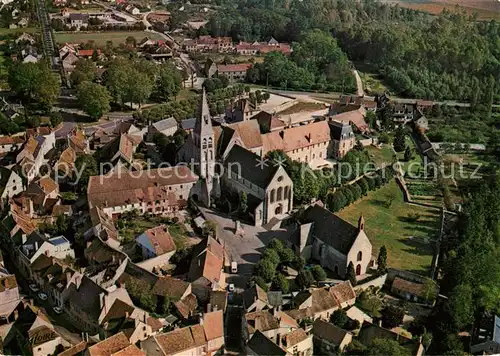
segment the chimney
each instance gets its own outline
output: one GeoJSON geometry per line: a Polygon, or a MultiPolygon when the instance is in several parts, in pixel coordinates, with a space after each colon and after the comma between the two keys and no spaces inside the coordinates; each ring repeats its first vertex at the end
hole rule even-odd
{"type": "Polygon", "coordinates": [[[305,137],[308,142],[310,143],[311,141],[311,133],[308,133],[305,137]]]}
{"type": "Polygon", "coordinates": [[[382,327],[382,320],[379,320],[378,325],[380,327],[382,327]]]}
{"type": "Polygon", "coordinates": [[[363,215],[361,215],[358,221],[358,229],[359,231],[363,231],[364,229],[365,223],[363,215]]]}
{"type": "Polygon", "coordinates": [[[18,310],[14,310],[14,320],[17,320],[19,315],[19,314],[18,310]]]}

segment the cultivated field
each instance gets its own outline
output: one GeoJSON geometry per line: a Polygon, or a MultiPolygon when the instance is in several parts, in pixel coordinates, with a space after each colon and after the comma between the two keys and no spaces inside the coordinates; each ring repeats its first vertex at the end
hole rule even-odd
{"type": "Polygon", "coordinates": [[[81,33],[77,32],[71,33],[56,33],[55,38],[56,42],[61,43],[80,43],[84,42],[93,41],[99,46],[104,46],[107,41],[112,41],[114,45],[124,43],[127,37],[132,36],[138,41],[142,40],[143,38],[148,37],[153,40],[162,40],[163,38],[159,34],[150,32],[140,31],[119,31],[115,32],[109,32],[81,33]]]}
{"type": "Polygon", "coordinates": [[[500,19],[500,2],[496,0],[385,0],[384,2],[392,4],[399,4],[399,6],[428,12],[434,14],[441,13],[443,9],[454,10],[458,7],[470,14],[478,13],[480,19],[486,20],[495,19],[500,19]]]}
{"type": "Polygon", "coordinates": [[[431,265],[433,252],[433,240],[437,238],[440,218],[438,210],[418,206],[410,205],[404,202],[402,193],[396,182],[392,180],[389,184],[375,191],[371,192],[365,197],[343,209],[338,215],[356,226],[360,216],[364,215],[366,232],[373,246],[373,255],[377,257],[380,246],[385,245],[388,251],[388,263],[390,267],[407,270],[421,274],[427,274],[431,265]],[[389,208],[387,202],[389,197],[395,198],[389,208]],[[411,214],[419,214],[416,221],[411,218],[411,214]]]}

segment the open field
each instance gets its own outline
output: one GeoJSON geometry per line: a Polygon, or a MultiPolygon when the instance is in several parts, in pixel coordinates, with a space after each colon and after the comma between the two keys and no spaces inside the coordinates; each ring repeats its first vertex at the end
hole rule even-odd
{"type": "Polygon", "coordinates": [[[380,148],[378,148],[374,146],[367,146],[366,148],[368,152],[369,156],[374,163],[379,167],[392,163],[394,154],[390,146],[385,144],[380,148]]]}
{"type": "Polygon", "coordinates": [[[343,209],[338,215],[356,226],[360,215],[364,215],[366,232],[373,246],[373,255],[377,257],[380,246],[385,245],[388,251],[388,263],[390,267],[407,270],[424,275],[428,274],[432,260],[433,250],[432,240],[438,238],[440,219],[438,210],[430,209],[418,206],[410,205],[404,202],[403,195],[396,182],[393,179],[390,183],[376,191],[372,191],[365,197],[343,209]],[[419,218],[416,222],[408,218],[408,214],[420,214],[419,218]],[[396,197],[389,208],[387,205],[388,196],[396,197]]]}
{"type": "Polygon", "coordinates": [[[433,14],[439,14],[445,9],[452,11],[456,11],[457,7],[462,11],[465,11],[469,14],[478,13],[479,19],[483,20],[500,19],[500,3],[496,0],[387,0],[383,2],[393,4],[397,4],[402,7],[424,11],[433,14]]]}
{"type": "Polygon", "coordinates": [[[13,35],[17,34],[20,35],[24,32],[31,33],[33,33],[39,31],[39,28],[35,27],[29,27],[27,28],[18,28],[14,29],[4,28],[0,28],[0,36],[13,35]]]}
{"type": "Polygon", "coordinates": [[[79,43],[91,41],[94,41],[96,45],[101,46],[105,46],[107,41],[112,41],[115,46],[120,43],[124,43],[127,37],[132,36],[138,41],[142,40],[144,37],[148,37],[153,40],[160,40],[164,39],[158,34],[149,32],[141,31],[118,31],[116,32],[109,32],[81,33],[77,32],[73,33],[55,33],[55,41],[59,43],[79,43]]]}
{"type": "Polygon", "coordinates": [[[321,103],[305,102],[300,102],[284,110],[279,112],[280,115],[289,115],[297,113],[306,112],[312,112],[317,111],[323,109],[325,109],[325,105],[321,103]]]}

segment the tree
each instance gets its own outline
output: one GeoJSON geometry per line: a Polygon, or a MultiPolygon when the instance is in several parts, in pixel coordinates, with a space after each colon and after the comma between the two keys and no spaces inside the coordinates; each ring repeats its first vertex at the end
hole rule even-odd
{"type": "MultiPolygon", "coordinates": [[[[385,194],[386,203],[386,207],[389,208],[393,205],[392,204],[397,197],[397,193],[392,190],[385,194]]],[[[381,180],[380,176],[376,176],[378,177],[377,184],[379,187],[381,184],[381,180]]]]}
{"type": "Polygon", "coordinates": [[[79,85],[77,93],[77,97],[78,101],[82,108],[92,119],[96,121],[99,119],[110,110],[110,105],[111,97],[109,93],[105,87],[99,84],[90,82],[84,82],[79,85]]]}
{"type": "Polygon", "coordinates": [[[266,248],[262,256],[262,259],[266,259],[270,260],[276,267],[280,262],[280,257],[278,253],[275,249],[271,248],[266,248]]]}
{"type": "Polygon", "coordinates": [[[97,67],[94,61],[87,59],[79,59],[76,64],[74,69],[71,73],[70,78],[71,83],[73,87],[77,87],[80,84],[85,81],[89,81],[91,82],[95,80],[97,76],[97,67]]]}
{"type": "Polygon", "coordinates": [[[50,116],[50,123],[53,128],[57,127],[63,120],[63,118],[60,112],[56,111],[52,111],[49,116],[50,116]]]}
{"type": "Polygon", "coordinates": [[[491,117],[492,110],[493,106],[495,91],[495,79],[493,75],[490,75],[488,79],[488,83],[487,88],[485,99],[485,104],[487,108],[488,112],[488,116],[491,117]]]}
{"type": "Polygon", "coordinates": [[[405,141],[406,134],[402,125],[400,125],[396,131],[393,144],[395,152],[402,152],[405,150],[406,146],[406,139],[405,141]]]}
{"type": "Polygon", "coordinates": [[[270,93],[268,91],[264,91],[262,95],[263,100],[267,103],[267,102],[270,98],[270,93]]]}
{"type": "Polygon", "coordinates": [[[279,290],[286,294],[289,292],[289,283],[285,276],[281,273],[277,273],[273,280],[272,289],[275,290],[279,290]]]}
{"type": "Polygon", "coordinates": [[[424,290],[425,300],[432,303],[436,298],[438,292],[437,287],[435,283],[432,279],[429,278],[425,280],[424,285],[424,290]]]}
{"type": "Polygon", "coordinates": [[[310,287],[314,281],[314,279],[310,271],[306,270],[301,270],[303,271],[300,271],[295,279],[295,282],[298,287],[302,289],[305,289],[310,287]]]}
{"type": "Polygon", "coordinates": [[[365,120],[366,121],[370,128],[375,129],[376,127],[376,123],[377,117],[375,112],[371,111],[367,111],[366,113],[365,120]]]}
{"type": "Polygon", "coordinates": [[[313,276],[316,281],[324,281],[327,277],[326,273],[323,268],[319,265],[314,265],[312,269],[312,272],[313,276]]]}
{"type": "Polygon", "coordinates": [[[283,242],[280,240],[276,238],[274,238],[268,243],[267,248],[269,249],[273,249],[280,253],[280,252],[284,247],[283,242]]]}
{"type": "Polygon", "coordinates": [[[453,311],[452,315],[455,326],[458,330],[461,330],[472,323],[474,319],[474,313],[473,294],[471,286],[467,284],[460,284],[454,288],[449,298],[449,302],[451,310],[453,311]]]}
{"type": "Polygon", "coordinates": [[[365,197],[370,189],[370,185],[369,187],[368,179],[365,177],[363,177],[356,183],[360,186],[362,193],[363,197],[364,195],[365,197]]]}
{"type": "Polygon", "coordinates": [[[343,309],[339,309],[335,311],[334,312],[330,318],[330,322],[340,328],[345,329],[350,319],[347,315],[346,311],[343,309]]]}
{"type": "Polygon", "coordinates": [[[404,347],[399,345],[398,341],[394,340],[386,339],[374,339],[371,344],[369,348],[369,354],[372,356],[410,356],[411,354],[409,350],[404,347]]]}
{"type": "Polygon", "coordinates": [[[384,327],[389,328],[393,328],[398,326],[402,324],[405,313],[403,309],[399,307],[392,305],[387,305],[382,311],[382,323],[384,327]]]}
{"type": "Polygon", "coordinates": [[[384,132],[385,133],[380,134],[379,138],[378,139],[379,143],[388,144],[389,144],[390,140],[389,136],[388,134],[384,132]]]}
{"type": "Polygon", "coordinates": [[[81,193],[85,193],[87,188],[90,176],[95,176],[99,174],[98,167],[97,163],[95,159],[92,155],[79,155],[75,161],[76,181],[74,182],[77,186],[77,190],[81,193]]]}
{"type": "Polygon", "coordinates": [[[266,292],[267,292],[269,288],[266,282],[262,277],[254,275],[254,276],[251,277],[251,282],[255,283],[257,285],[261,288],[266,292]]]}
{"type": "Polygon", "coordinates": [[[210,220],[206,220],[203,224],[202,232],[203,236],[216,236],[216,234],[217,226],[215,222],[210,220]]]}
{"type": "Polygon", "coordinates": [[[241,191],[239,202],[239,211],[242,213],[246,213],[248,208],[248,204],[247,195],[244,191],[242,193],[241,191]]]}
{"type": "Polygon", "coordinates": [[[387,271],[387,250],[384,244],[380,249],[379,252],[377,260],[377,266],[378,264],[377,271],[380,274],[386,273],[387,271]]]}
{"type": "Polygon", "coordinates": [[[135,37],[133,36],[128,36],[125,41],[126,45],[134,47],[136,47],[137,41],[135,37]]]}
{"type": "Polygon", "coordinates": [[[337,190],[335,193],[331,194],[328,195],[328,201],[327,199],[328,205],[328,209],[333,212],[337,212],[339,211],[347,205],[347,199],[343,192],[341,190],[337,190]]]}
{"type": "Polygon", "coordinates": [[[34,102],[41,105],[43,108],[48,109],[53,105],[59,96],[60,92],[60,83],[57,75],[51,71],[49,67],[44,61],[36,63],[17,63],[10,68],[8,75],[8,82],[11,89],[18,96],[26,103],[34,102]]]}
{"type": "Polygon", "coordinates": [[[182,77],[180,71],[173,65],[169,63],[161,65],[158,76],[155,83],[155,93],[158,98],[162,100],[167,100],[172,98],[176,96],[179,92],[181,88],[182,81],[182,77]]]}
{"type": "Polygon", "coordinates": [[[356,274],[353,263],[351,261],[348,266],[347,271],[347,279],[351,282],[352,286],[355,286],[357,283],[356,274]]]}
{"type": "Polygon", "coordinates": [[[404,160],[407,162],[411,161],[411,160],[413,157],[412,148],[411,150],[410,146],[406,146],[404,154],[404,160]]]}
{"type": "Polygon", "coordinates": [[[284,248],[278,251],[278,253],[280,257],[280,262],[285,265],[289,265],[295,260],[295,256],[296,256],[292,249],[288,248],[289,247],[284,247],[284,248]]]}
{"type": "Polygon", "coordinates": [[[255,265],[254,270],[255,275],[256,275],[262,278],[267,282],[271,282],[273,279],[275,273],[275,269],[276,267],[273,263],[273,262],[268,259],[262,259],[255,265]]]}
{"type": "MultiPolygon", "coordinates": [[[[475,75],[472,79],[471,95],[470,100],[471,109],[474,110],[476,109],[480,96],[480,84],[478,79],[475,75]]],[[[438,104],[434,106],[438,107],[438,104]]]]}

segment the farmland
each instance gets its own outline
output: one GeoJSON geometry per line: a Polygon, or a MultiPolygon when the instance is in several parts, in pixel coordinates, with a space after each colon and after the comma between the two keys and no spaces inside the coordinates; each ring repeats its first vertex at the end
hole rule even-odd
{"type": "Polygon", "coordinates": [[[132,36],[138,41],[142,40],[143,38],[148,37],[153,40],[159,40],[163,39],[159,34],[150,32],[140,31],[119,31],[115,32],[102,32],[86,33],[82,32],[68,33],[56,33],[55,38],[56,42],[61,43],[79,43],[91,41],[94,41],[95,44],[99,46],[104,46],[107,41],[111,41],[116,45],[122,43],[124,43],[127,37],[132,36]]]}
{"type": "Polygon", "coordinates": [[[458,6],[461,10],[465,10],[469,14],[477,13],[480,19],[485,20],[500,19],[500,2],[493,0],[387,0],[386,3],[397,4],[402,7],[428,12],[432,14],[440,14],[444,8],[445,9],[454,11],[458,6]]]}

